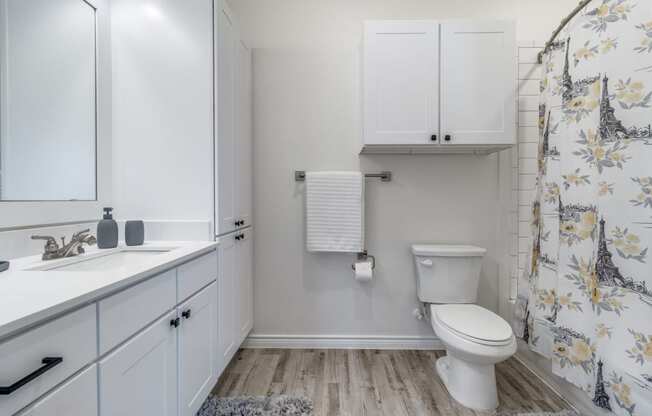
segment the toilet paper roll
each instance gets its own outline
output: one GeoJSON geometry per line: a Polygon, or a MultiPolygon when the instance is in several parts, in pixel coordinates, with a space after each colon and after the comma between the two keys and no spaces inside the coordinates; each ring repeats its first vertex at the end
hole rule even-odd
{"type": "Polygon", "coordinates": [[[373,272],[372,265],[371,261],[362,261],[354,263],[354,271],[355,269],[354,275],[356,280],[362,282],[367,282],[372,280],[373,276],[373,272]]]}

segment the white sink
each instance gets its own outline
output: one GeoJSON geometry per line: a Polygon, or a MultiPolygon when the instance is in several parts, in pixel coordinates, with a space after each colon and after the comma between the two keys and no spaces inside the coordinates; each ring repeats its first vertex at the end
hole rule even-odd
{"type": "Polygon", "coordinates": [[[134,250],[125,249],[105,254],[97,254],[72,258],[62,264],[62,263],[40,265],[29,270],[52,271],[106,271],[118,269],[138,264],[160,254],[168,253],[171,249],[134,250]]]}

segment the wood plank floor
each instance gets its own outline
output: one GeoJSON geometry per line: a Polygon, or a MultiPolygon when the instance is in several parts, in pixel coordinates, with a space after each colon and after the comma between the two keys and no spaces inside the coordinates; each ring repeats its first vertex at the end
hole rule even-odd
{"type": "MultiPolygon", "coordinates": [[[[236,354],[212,392],[221,397],[232,397],[248,395],[261,396],[275,394],[290,394],[312,398],[315,408],[315,416],[357,416],[361,415],[412,416],[473,416],[493,414],[470,411],[457,403],[449,396],[434,368],[436,359],[446,354],[442,351],[327,350],[243,349],[236,354]]],[[[541,411],[554,412],[570,408],[567,404],[533,375],[527,368],[513,358],[497,366],[497,380],[500,403],[498,413],[529,412],[541,411]]]]}

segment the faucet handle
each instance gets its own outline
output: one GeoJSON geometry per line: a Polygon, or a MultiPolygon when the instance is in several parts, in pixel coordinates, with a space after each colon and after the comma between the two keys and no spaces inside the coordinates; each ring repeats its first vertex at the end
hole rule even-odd
{"type": "Polygon", "coordinates": [[[74,233],[72,239],[73,237],[73,239],[81,236],[90,232],[90,229],[85,229],[74,233]]]}
{"type": "Polygon", "coordinates": [[[51,236],[32,235],[31,238],[33,240],[44,240],[46,241],[45,248],[45,252],[47,253],[56,252],[59,248],[58,244],[55,238],[51,236]]]}

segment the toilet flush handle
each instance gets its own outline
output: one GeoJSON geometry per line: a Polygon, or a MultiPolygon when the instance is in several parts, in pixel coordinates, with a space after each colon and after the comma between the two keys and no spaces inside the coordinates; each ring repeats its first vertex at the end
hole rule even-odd
{"type": "Polygon", "coordinates": [[[428,259],[423,259],[425,260],[420,260],[420,264],[426,267],[432,267],[433,265],[433,264],[432,260],[428,259]]]}

